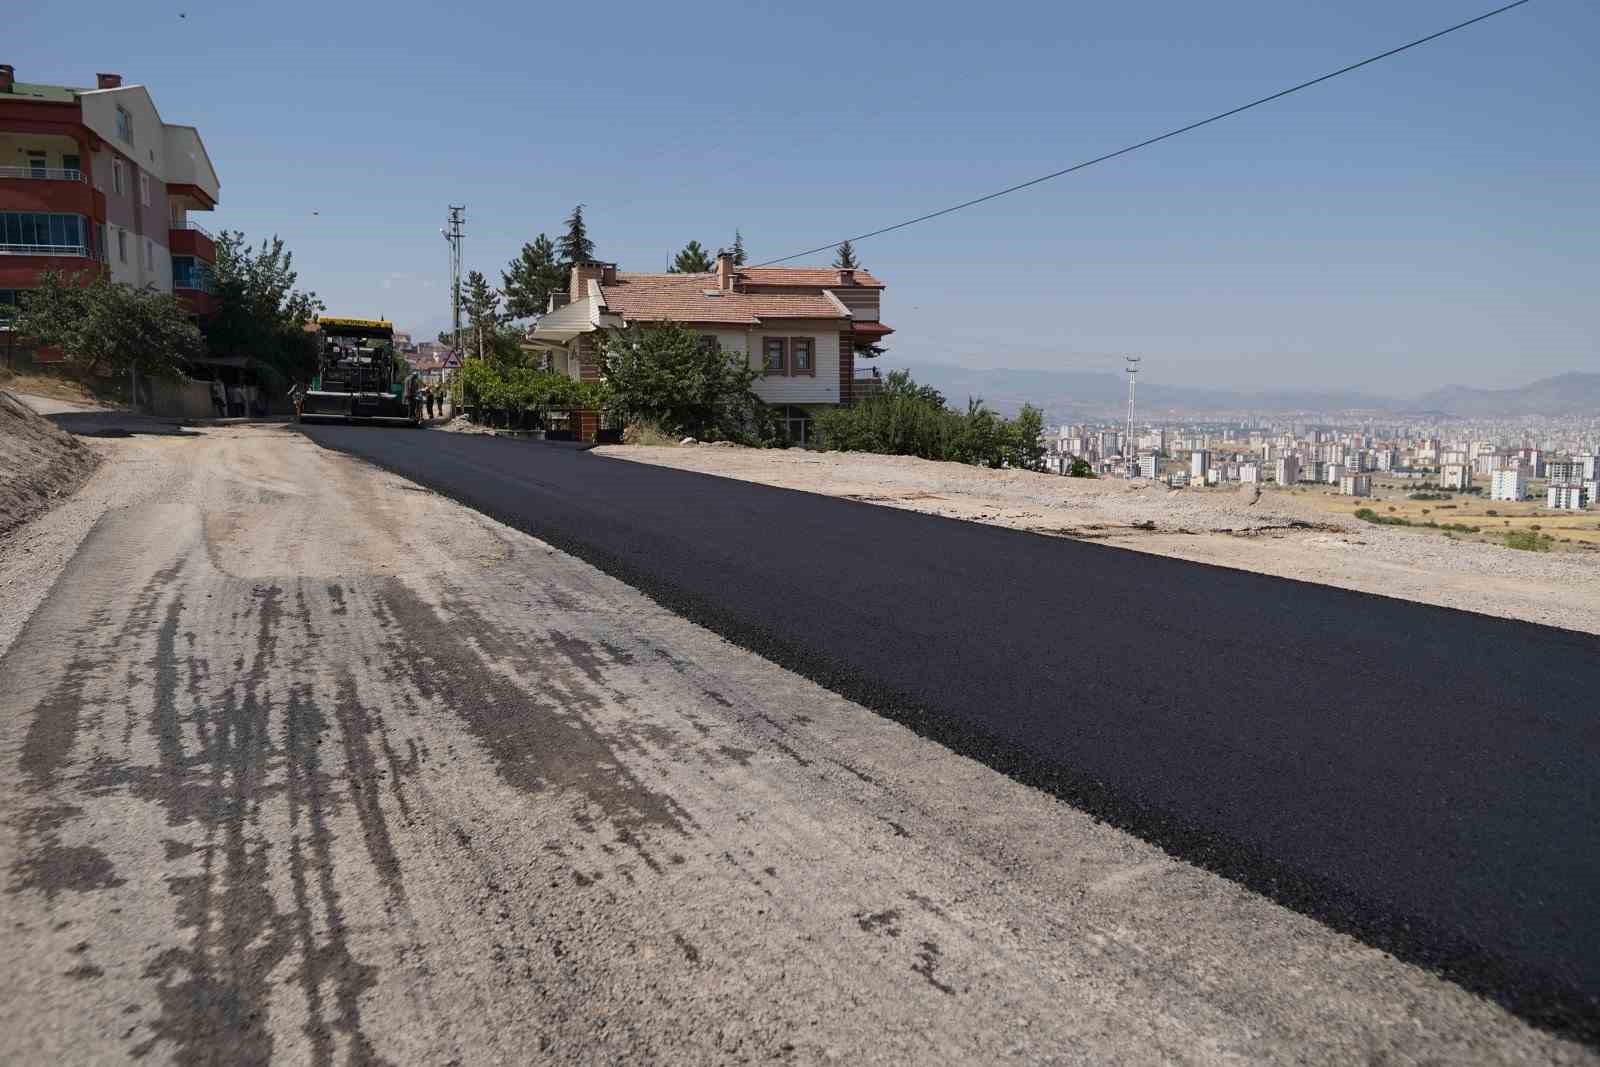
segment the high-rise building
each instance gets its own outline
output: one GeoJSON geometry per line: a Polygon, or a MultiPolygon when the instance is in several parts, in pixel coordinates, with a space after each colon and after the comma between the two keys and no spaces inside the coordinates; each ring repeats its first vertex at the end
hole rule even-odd
{"type": "Polygon", "coordinates": [[[1594,502],[1589,487],[1582,484],[1550,484],[1547,489],[1547,497],[1546,506],[1551,509],[1570,510],[1584,510],[1592,506],[1594,502]]]}
{"type": "Polygon", "coordinates": [[[1369,475],[1347,473],[1342,476],[1339,483],[1341,494],[1346,496],[1367,497],[1371,496],[1371,479],[1369,475]]]}
{"type": "Polygon", "coordinates": [[[1441,469],[1439,481],[1441,489],[1464,491],[1471,487],[1473,472],[1472,468],[1463,463],[1445,464],[1441,469]]]}
{"type": "Polygon", "coordinates": [[[1197,449],[1191,453],[1190,474],[1192,479],[1199,481],[1204,481],[1211,465],[1211,454],[1203,449],[1197,449]]]}
{"type": "Polygon", "coordinates": [[[1519,464],[1511,468],[1495,471],[1492,476],[1490,498],[1496,501],[1520,501],[1525,498],[1528,485],[1527,468],[1519,464]]]}
{"type": "Polygon", "coordinates": [[[1276,482],[1280,485],[1293,485],[1299,480],[1299,461],[1293,454],[1280,457],[1276,462],[1275,471],[1276,482]]]}
{"type": "Polygon", "coordinates": [[[1138,477],[1155,480],[1159,474],[1159,455],[1152,452],[1147,452],[1139,455],[1138,460],[1138,477]]]}
{"type": "Polygon", "coordinates": [[[71,274],[107,268],[113,281],[174,293],[197,318],[214,314],[217,308],[211,273],[216,257],[214,238],[190,218],[191,213],[214,210],[220,199],[220,184],[196,128],[164,122],[146,86],[123,85],[121,75],[99,73],[95,89],[18,82],[11,65],[0,66],[0,303],[13,303],[48,270],[71,274]]]}

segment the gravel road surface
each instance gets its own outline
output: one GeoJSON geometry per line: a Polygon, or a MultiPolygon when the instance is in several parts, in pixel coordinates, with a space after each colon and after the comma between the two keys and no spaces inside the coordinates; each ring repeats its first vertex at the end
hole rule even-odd
{"type": "MultiPolygon", "coordinates": [[[[1528,1025],[1499,1006],[1151,846],[721,639],[567,553],[281,427],[97,441],[106,461],[77,496],[0,546],[0,613],[28,616],[0,637],[0,919],[0,1062],[698,1063],[1600,1062],[1592,1050],[1528,1025]]],[[[609,464],[576,454],[470,438],[455,475],[496,461],[520,470],[513,492],[549,511],[567,469],[594,482],[573,504],[598,523],[609,464]]],[[[772,547],[757,537],[724,551],[735,591],[741,552],[769,561],[772,615],[813,631],[772,547]]],[[[445,435],[361,430],[371,447],[443,446],[445,435]]],[[[682,530],[634,535],[639,553],[673,556],[682,530]]],[[[713,509],[758,520],[783,505],[734,497],[713,509]]],[[[705,510],[704,479],[681,475],[681,511],[705,510]]]]}
{"type": "Polygon", "coordinates": [[[313,439],[372,459],[585,558],[740,645],[1172,851],[1401,956],[1431,966],[1533,1018],[1593,1035],[1600,1026],[1600,760],[1593,696],[1600,688],[1600,637],[1275,578],[502,439],[317,427],[313,439]]]}

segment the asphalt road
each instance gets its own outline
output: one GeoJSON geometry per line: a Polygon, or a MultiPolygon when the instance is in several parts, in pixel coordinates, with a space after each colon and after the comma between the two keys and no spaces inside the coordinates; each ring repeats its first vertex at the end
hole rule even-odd
{"type": "Polygon", "coordinates": [[[1600,641],[1596,637],[1301,583],[496,438],[330,425],[305,430],[316,442],[366,458],[577,555],[745,647],[1200,865],[1493,998],[1530,1020],[1592,1041],[1600,1030],[1600,907],[1600,641]]]}

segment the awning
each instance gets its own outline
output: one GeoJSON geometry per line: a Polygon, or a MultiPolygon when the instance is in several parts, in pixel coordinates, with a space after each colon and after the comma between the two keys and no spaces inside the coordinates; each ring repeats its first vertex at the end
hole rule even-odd
{"type": "Polygon", "coordinates": [[[851,332],[856,335],[870,337],[882,337],[894,332],[894,330],[880,322],[872,321],[852,321],[851,332]]]}
{"type": "Polygon", "coordinates": [[[593,331],[597,328],[591,320],[591,300],[585,299],[561,308],[542,317],[526,335],[524,347],[537,348],[561,347],[579,335],[593,331]]]}

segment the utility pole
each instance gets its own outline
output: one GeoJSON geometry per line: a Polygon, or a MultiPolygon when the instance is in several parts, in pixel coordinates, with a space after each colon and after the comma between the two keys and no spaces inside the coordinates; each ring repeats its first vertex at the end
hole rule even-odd
{"type": "Polygon", "coordinates": [[[1137,449],[1134,436],[1135,414],[1135,384],[1141,358],[1128,356],[1125,361],[1128,378],[1128,410],[1124,452],[1127,462],[1127,477],[1132,478],[1137,477],[1139,472],[1137,449]]]}
{"type": "Polygon", "coordinates": [[[454,350],[459,358],[461,351],[461,264],[465,205],[449,205],[447,227],[440,231],[450,245],[450,265],[454,350]]]}

